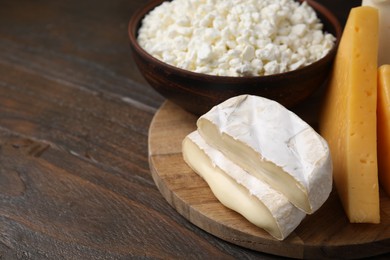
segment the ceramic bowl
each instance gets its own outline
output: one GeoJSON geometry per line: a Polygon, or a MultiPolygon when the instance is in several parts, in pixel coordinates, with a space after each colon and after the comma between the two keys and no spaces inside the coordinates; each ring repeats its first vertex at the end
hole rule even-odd
{"type": "Polygon", "coordinates": [[[137,42],[137,32],[145,15],[151,10],[162,3],[164,0],[153,0],[134,13],[130,20],[128,30],[133,57],[139,70],[148,83],[162,96],[186,110],[197,115],[200,115],[206,112],[214,106],[231,97],[243,94],[250,94],[265,97],[276,101],[289,108],[297,105],[312,95],[315,91],[321,87],[326,80],[330,72],[337,49],[338,43],[342,33],[342,29],[340,23],[333,13],[323,6],[314,1],[307,0],[308,4],[311,5],[324,25],[324,30],[333,34],[336,38],[336,44],[326,56],[319,60],[305,67],[289,72],[265,76],[239,77],[216,76],[197,73],[177,68],[155,58],[145,51],[137,42]]]}

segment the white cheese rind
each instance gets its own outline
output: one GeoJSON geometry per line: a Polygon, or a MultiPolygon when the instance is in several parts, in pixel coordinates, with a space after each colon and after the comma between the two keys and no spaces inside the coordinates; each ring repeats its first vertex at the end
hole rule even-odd
{"type": "Polygon", "coordinates": [[[278,103],[261,97],[246,95],[241,95],[230,99],[216,106],[197,120],[198,130],[206,142],[222,152],[227,157],[254,176],[261,179],[282,193],[296,206],[305,212],[310,214],[317,210],[327,199],[332,189],[332,163],[329,149],[325,140],[311,127],[296,115],[278,103]]]}
{"type": "Polygon", "coordinates": [[[194,131],[183,140],[183,157],[187,164],[207,182],[214,194],[221,203],[227,207],[243,215],[247,220],[265,230],[278,240],[283,240],[300,224],[305,214],[288,201],[286,197],[263,182],[249,174],[240,167],[225,157],[222,153],[208,145],[199,134],[198,131],[194,131]]]}

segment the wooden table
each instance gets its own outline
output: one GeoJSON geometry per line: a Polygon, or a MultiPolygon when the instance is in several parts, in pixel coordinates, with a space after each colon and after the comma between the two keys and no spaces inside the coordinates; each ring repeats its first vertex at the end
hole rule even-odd
{"type": "MultiPolygon", "coordinates": [[[[128,46],[127,23],[134,10],[142,5],[142,1],[120,0],[110,1],[82,0],[55,1],[1,0],[0,5],[0,259],[127,259],[131,257],[144,258],[202,258],[273,259],[277,257],[249,250],[223,241],[194,226],[174,210],[161,195],[151,177],[148,161],[148,131],[152,118],[164,99],[149,87],[136,69],[128,46]]],[[[344,23],[350,7],[358,5],[360,1],[350,1],[322,0],[324,4],[332,8],[344,23]]]]}

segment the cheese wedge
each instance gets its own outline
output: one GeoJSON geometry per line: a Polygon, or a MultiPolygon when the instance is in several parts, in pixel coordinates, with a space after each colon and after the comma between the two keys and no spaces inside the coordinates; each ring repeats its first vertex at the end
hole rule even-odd
{"type": "Polygon", "coordinates": [[[390,65],[382,65],[378,71],[378,93],[377,116],[377,130],[378,138],[377,136],[378,154],[378,159],[379,179],[380,183],[388,195],[390,196],[390,65]]]}
{"type": "Polygon", "coordinates": [[[282,240],[288,236],[300,223],[305,216],[305,214],[290,203],[285,196],[271,188],[271,187],[249,174],[240,167],[229,160],[220,152],[207,144],[197,131],[190,133],[183,141],[182,148],[184,161],[206,181],[217,199],[225,206],[239,213],[252,223],[266,231],[276,239],[282,240]]]}
{"type": "Polygon", "coordinates": [[[330,153],[326,142],[305,122],[296,115],[278,103],[261,97],[248,95],[241,95],[230,99],[214,107],[208,112],[200,117],[197,122],[198,130],[207,143],[219,150],[227,157],[252,175],[266,183],[283,194],[297,207],[309,214],[314,212],[326,201],[332,188],[332,166],[330,153]]]}
{"type": "Polygon", "coordinates": [[[380,220],[377,163],[376,118],[377,94],[377,61],[378,39],[378,13],[376,8],[364,6],[353,8],[350,13],[340,42],[338,52],[335,59],[333,70],[325,96],[324,104],[319,123],[320,133],[328,142],[332,154],[334,171],[333,170],[334,181],[340,198],[350,222],[357,223],[364,222],[377,224],[380,220]]]}

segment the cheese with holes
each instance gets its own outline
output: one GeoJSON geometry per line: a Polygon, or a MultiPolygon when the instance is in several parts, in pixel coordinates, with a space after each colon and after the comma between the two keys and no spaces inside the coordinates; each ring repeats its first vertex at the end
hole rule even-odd
{"type": "Polygon", "coordinates": [[[247,220],[266,231],[278,240],[282,240],[288,236],[300,223],[305,216],[305,214],[290,203],[285,196],[270,187],[270,186],[249,174],[240,167],[228,159],[219,151],[209,146],[199,134],[197,130],[188,135],[183,141],[182,147],[183,157],[187,164],[206,181],[216,197],[222,204],[244,216],[247,220]]]}
{"type": "Polygon", "coordinates": [[[378,13],[376,8],[364,6],[351,9],[343,34],[335,60],[333,70],[325,96],[324,105],[319,124],[321,134],[328,142],[332,154],[334,171],[333,170],[334,181],[340,198],[350,222],[359,223],[365,222],[376,223],[380,222],[379,205],[379,195],[377,161],[376,119],[377,93],[377,61],[378,39],[378,13]]]}
{"type": "Polygon", "coordinates": [[[378,150],[378,161],[379,177],[380,183],[388,195],[390,195],[390,65],[382,65],[378,71],[378,91],[377,118],[378,150]]]}
{"type": "Polygon", "coordinates": [[[221,151],[224,155],[255,177],[263,181],[286,196],[290,202],[305,212],[310,214],[317,210],[327,199],[332,188],[332,166],[330,153],[326,141],[319,135],[305,122],[296,115],[278,103],[262,97],[247,95],[241,95],[230,99],[214,107],[208,112],[200,117],[197,122],[198,131],[208,144],[221,151]]]}

